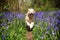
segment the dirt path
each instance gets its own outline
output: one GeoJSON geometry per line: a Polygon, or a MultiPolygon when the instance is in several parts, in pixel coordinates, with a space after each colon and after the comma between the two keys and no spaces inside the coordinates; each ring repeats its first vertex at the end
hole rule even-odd
{"type": "Polygon", "coordinates": [[[32,32],[27,32],[26,35],[27,40],[33,40],[33,37],[32,32]]]}

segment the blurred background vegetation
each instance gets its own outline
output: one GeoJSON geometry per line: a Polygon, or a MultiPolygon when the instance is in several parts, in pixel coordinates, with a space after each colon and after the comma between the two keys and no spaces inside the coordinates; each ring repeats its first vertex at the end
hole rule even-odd
{"type": "Polygon", "coordinates": [[[56,10],[60,9],[60,5],[58,4],[60,4],[59,0],[0,0],[0,11],[9,11],[18,12],[16,11],[24,13],[26,12],[28,8],[33,8],[37,11],[43,11],[56,10]]]}

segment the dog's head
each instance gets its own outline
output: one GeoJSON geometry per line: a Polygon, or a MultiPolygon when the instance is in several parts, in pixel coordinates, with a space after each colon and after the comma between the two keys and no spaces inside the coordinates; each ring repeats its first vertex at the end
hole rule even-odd
{"type": "Polygon", "coordinates": [[[30,14],[34,14],[35,12],[35,10],[31,8],[27,10],[29,11],[26,13],[30,14]]]}
{"type": "Polygon", "coordinates": [[[33,17],[34,13],[35,13],[34,9],[30,8],[30,10],[29,8],[27,13],[29,17],[33,17]]]}

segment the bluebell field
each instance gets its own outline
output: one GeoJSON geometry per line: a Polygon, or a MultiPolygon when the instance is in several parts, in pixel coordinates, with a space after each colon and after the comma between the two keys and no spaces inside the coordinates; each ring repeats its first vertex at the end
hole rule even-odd
{"type": "MultiPolygon", "coordinates": [[[[59,40],[60,38],[59,39],[60,35],[59,37],[60,33],[59,35],[60,30],[59,32],[60,24],[60,10],[57,10],[53,11],[47,11],[43,12],[45,11],[36,12],[34,15],[35,22],[34,27],[32,33],[34,37],[33,40],[59,40]]],[[[24,20],[25,14],[24,13],[14,12],[0,12],[0,40],[26,40],[26,36],[25,38],[26,35],[25,35],[27,31],[25,25],[25,21],[24,20]]]]}

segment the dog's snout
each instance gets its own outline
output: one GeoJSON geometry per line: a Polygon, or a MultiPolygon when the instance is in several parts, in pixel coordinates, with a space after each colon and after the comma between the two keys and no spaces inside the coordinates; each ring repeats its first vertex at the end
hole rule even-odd
{"type": "Polygon", "coordinates": [[[33,14],[32,12],[31,14],[33,14]]]}
{"type": "Polygon", "coordinates": [[[33,15],[33,13],[30,13],[30,15],[33,15]]]}

